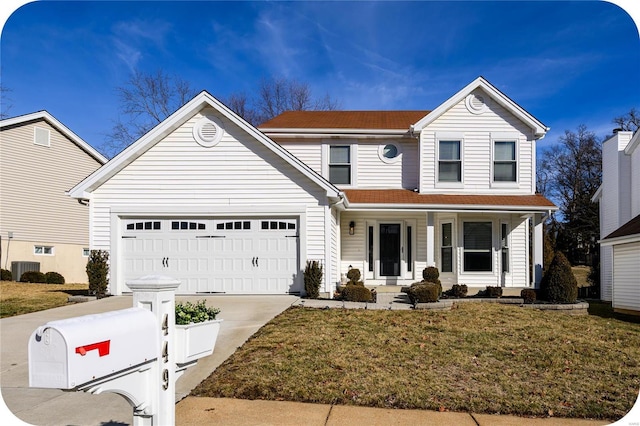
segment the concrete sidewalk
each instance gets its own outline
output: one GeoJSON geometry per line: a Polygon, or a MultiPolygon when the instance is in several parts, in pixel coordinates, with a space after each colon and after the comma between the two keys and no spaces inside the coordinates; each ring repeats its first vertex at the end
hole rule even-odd
{"type": "Polygon", "coordinates": [[[512,416],[442,412],[423,410],[401,410],[290,402],[280,401],[244,400],[220,398],[187,397],[176,405],[176,424],[185,426],[190,425],[214,425],[237,426],[257,425],[292,426],[305,425],[314,426],[364,425],[371,426],[407,425],[458,426],[549,426],[555,425],[570,426],[587,426],[606,425],[611,422],[577,419],[553,418],[534,419],[512,416]]]}
{"type": "MultiPolygon", "coordinates": [[[[54,389],[28,388],[28,339],[35,329],[49,321],[128,308],[132,306],[132,296],[118,296],[8,318],[0,319],[0,385],[4,402],[10,411],[21,420],[34,425],[124,425],[131,424],[133,416],[131,406],[119,395],[109,393],[94,395],[78,392],[65,392],[54,389]]],[[[180,400],[209,375],[240,346],[263,325],[299,299],[295,296],[243,296],[217,295],[213,296],[176,296],[177,301],[193,301],[205,299],[208,305],[221,308],[219,318],[224,319],[213,354],[200,360],[176,381],[176,400],[180,400]]],[[[0,417],[0,424],[8,425],[8,419],[0,417]]]]}

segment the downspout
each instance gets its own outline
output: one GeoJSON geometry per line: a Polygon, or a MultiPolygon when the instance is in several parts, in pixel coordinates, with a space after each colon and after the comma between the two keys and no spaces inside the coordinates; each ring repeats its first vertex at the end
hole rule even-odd
{"type": "MultiPolygon", "coordinates": [[[[331,297],[331,293],[333,289],[332,271],[331,243],[332,243],[331,226],[331,219],[332,209],[340,204],[344,205],[345,197],[344,193],[341,190],[338,194],[339,200],[329,205],[328,214],[325,218],[325,282],[324,288],[326,292],[329,292],[329,297],[331,297]]],[[[340,221],[340,217],[339,212],[337,212],[336,221],[336,226],[338,226],[336,233],[337,236],[336,241],[337,246],[336,249],[336,267],[340,257],[341,236],[339,227],[340,221]]]]}

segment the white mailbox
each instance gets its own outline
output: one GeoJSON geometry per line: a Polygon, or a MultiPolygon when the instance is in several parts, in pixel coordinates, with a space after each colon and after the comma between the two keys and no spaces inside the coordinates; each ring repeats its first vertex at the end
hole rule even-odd
{"type": "Polygon", "coordinates": [[[139,308],[130,308],[122,310],[99,314],[89,315],[50,322],[39,328],[31,335],[28,346],[29,368],[29,386],[47,388],[72,389],[89,382],[156,359],[159,337],[157,318],[150,310],[139,308]]]}

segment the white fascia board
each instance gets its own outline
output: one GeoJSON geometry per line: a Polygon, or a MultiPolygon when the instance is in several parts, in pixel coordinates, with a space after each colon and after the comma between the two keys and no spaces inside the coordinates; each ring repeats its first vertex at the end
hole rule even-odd
{"type": "Polygon", "coordinates": [[[183,124],[196,112],[206,107],[212,107],[283,159],[288,162],[310,179],[324,189],[329,197],[342,197],[341,191],[283,148],[256,129],[207,92],[202,91],[170,116],[116,156],[110,161],[85,179],[69,191],[69,195],[74,198],[86,198],[86,193],[90,193],[140,156],[154,145],[183,124]]]}
{"type": "Polygon", "coordinates": [[[598,188],[594,194],[591,199],[591,202],[599,202],[602,195],[603,187],[602,183],[598,188]]]}
{"type": "Polygon", "coordinates": [[[502,206],[474,205],[475,206],[463,205],[434,205],[412,204],[361,204],[351,203],[348,208],[349,211],[383,211],[387,212],[392,211],[431,211],[448,212],[463,213],[467,212],[480,213],[516,213],[520,214],[525,213],[546,213],[558,210],[558,207],[550,207],[542,206],[538,207],[524,206],[514,206],[509,208],[502,206]]]}
{"type": "Polygon", "coordinates": [[[36,112],[11,118],[5,119],[0,121],[0,128],[2,128],[37,120],[45,120],[74,143],[81,149],[101,164],[104,164],[109,160],[101,154],[90,145],[72,131],[49,113],[45,110],[36,112]]]}
{"type": "Polygon", "coordinates": [[[531,128],[532,128],[537,139],[543,138],[549,128],[542,123],[492,85],[482,77],[478,78],[466,86],[422,119],[413,125],[415,131],[420,131],[434,121],[451,108],[461,101],[475,89],[480,88],[489,94],[491,98],[512,113],[531,128]]]}
{"type": "Polygon", "coordinates": [[[640,146],[640,129],[635,132],[635,134],[630,141],[624,151],[626,155],[632,155],[635,150],[640,146]]]}
{"type": "Polygon", "coordinates": [[[602,246],[611,246],[616,245],[636,242],[640,242],[640,234],[632,234],[634,235],[623,236],[609,239],[599,240],[598,242],[602,246]]]}

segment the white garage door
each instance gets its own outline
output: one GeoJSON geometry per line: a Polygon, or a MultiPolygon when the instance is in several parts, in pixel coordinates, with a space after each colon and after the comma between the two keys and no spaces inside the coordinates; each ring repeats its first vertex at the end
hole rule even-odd
{"type": "Polygon", "coordinates": [[[178,294],[213,293],[217,292],[235,294],[280,294],[300,291],[298,275],[298,224],[295,218],[231,218],[223,219],[124,219],[122,237],[124,276],[125,281],[150,274],[161,274],[177,278],[182,281],[178,294]]]}

